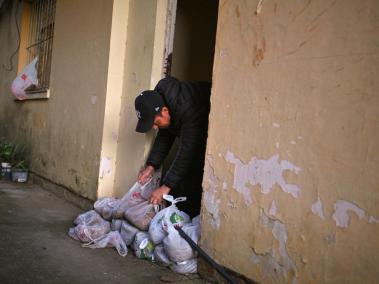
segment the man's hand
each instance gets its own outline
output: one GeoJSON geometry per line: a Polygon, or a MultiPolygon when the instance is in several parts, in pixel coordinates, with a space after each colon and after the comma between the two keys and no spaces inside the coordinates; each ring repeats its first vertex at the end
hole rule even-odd
{"type": "Polygon", "coordinates": [[[138,176],[138,182],[142,185],[143,185],[150,180],[155,171],[154,167],[148,165],[145,169],[140,172],[138,176]]]}
{"type": "Polygon", "coordinates": [[[164,185],[162,185],[162,186],[153,191],[153,192],[150,198],[150,202],[155,205],[158,205],[162,203],[163,199],[163,195],[169,193],[171,189],[168,187],[164,185]]]}

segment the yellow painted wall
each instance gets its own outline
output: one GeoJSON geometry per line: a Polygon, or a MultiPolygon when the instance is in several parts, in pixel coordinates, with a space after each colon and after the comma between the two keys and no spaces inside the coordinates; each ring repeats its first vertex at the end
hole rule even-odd
{"type": "MultiPolygon", "coordinates": [[[[154,39],[157,5],[157,1],[153,0],[131,0],[129,3],[129,14],[127,36],[127,42],[125,59],[124,76],[123,75],[124,85],[123,94],[121,102],[120,123],[118,136],[117,159],[117,167],[115,176],[114,191],[114,195],[119,197],[126,193],[129,189],[136,181],[138,172],[144,163],[144,158],[146,135],[135,132],[137,120],[134,107],[134,98],[143,91],[150,88],[154,53],[154,39]]],[[[162,42],[164,37],[162,34],[162,42]]]]}
{"type": "Polygon", "coordinates": [[[374,0],[364,1],[355,0],[285,1],[265,0],[257,10],[258,0],[220,0],[214,69],[206,171],[204,179],[202,245],[220,263],[260,283],[363,283],[377,283],[379,260],[378,236],[379,232],[379,83],[378,79],[379,69],[379,2],[374,0]]]}
{"type": "MultiPolygon", "coordinates": [[[[1,77],[0,117],[2,134],[8,137],[16,138],[31,146],[32,156],[32,162],[31,167],[34,172],[54,182],[65,186],[85,197],[95,200],[97,195],[97,180],[99,169],[101,140],[107,80],[108,57],[109,51],[112,9],[113,1],[106,0],[84,1],[58,0],[56,9],[51,76],[50,96],[49,100],[14,102],[10,90],[10,84],[15,76],[14,72],[5,78],[1,77]]],[[[0,52],[2,58],[9,54],[11,47],[0,52]]],[[[12,30],[14,37],[15,33],[13,19],[7,23],[12,30]]],[[[8,28],[2,24],[4,31],[8,28]]],[[[6,33],[2,30],[2,36],[6,33]]]]}

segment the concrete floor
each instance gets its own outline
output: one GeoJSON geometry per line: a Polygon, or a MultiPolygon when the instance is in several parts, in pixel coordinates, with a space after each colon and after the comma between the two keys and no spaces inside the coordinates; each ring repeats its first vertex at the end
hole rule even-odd
{"type": "Polygon", "coordinates": [[[35,185],[15,183],[0,181],[0,283],[128,283],[162,283],[162,281],[180,283],[204,283],[197,275],[188,277],[178,275],[159,265],[138,259],[133,256],[131,250],[125,258],[119,256],[114,248],[96,249],[82,248],[80,243],[68,237],[67,232],[72,225],[74,219],[82,210],[35,185]]]}

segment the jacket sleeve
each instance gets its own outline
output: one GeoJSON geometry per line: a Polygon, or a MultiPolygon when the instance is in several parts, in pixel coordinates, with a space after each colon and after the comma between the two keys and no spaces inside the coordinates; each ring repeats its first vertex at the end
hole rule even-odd
{"type": "Polygon", "coordinates": [[[209,111],[198,109],[193,107],[188,110],[184,116],[180,134],[180,141],[178,150],[176,156],[163,180],[163,184],[174,190],[184,178],[188,174],[195,159],[200,159],[200,155],[204,155],[206,144],[208,120],[208,115],[209,111]]]}
{"type": "Polygon", "coordinates": [[[169,152],[172,145],[175,139],[175,136],[166,129],[162,129],[158,131],[157,137],[156,137],[148,158],[146,164],[152,166],[156,169],[158,169],[161,165],[169,152]]]}

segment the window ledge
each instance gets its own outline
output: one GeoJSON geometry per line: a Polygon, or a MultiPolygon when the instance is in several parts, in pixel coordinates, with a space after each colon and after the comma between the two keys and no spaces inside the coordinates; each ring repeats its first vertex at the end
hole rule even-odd
{"type": "Polygon", "coordinates": [[[25,98],[21,100],[17,99],[14,100],[16,101],[35,100],[46,99],[48,99],[50,96],[50,89],[47,89],[49,90],[39,92],[27,93],[25,98]]]}

